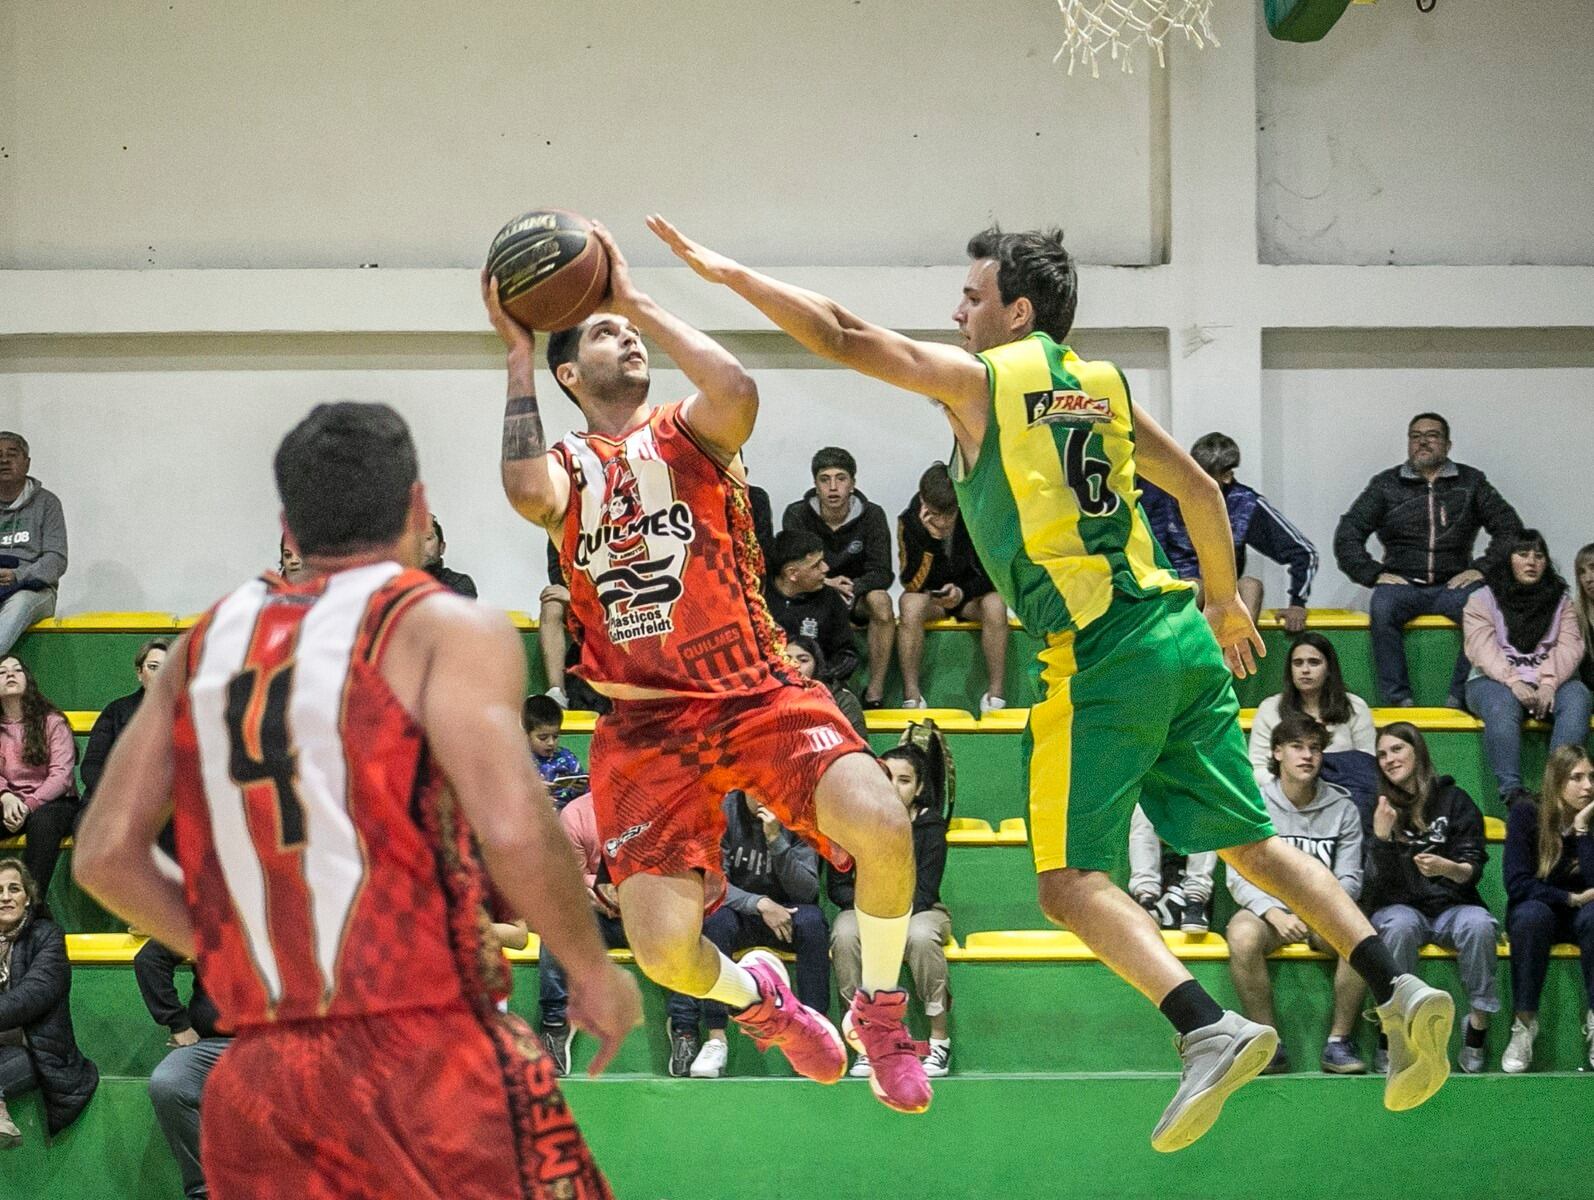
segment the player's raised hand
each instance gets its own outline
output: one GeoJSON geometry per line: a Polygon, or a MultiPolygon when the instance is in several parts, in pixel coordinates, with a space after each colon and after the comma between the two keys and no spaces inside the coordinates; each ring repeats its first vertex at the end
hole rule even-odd
{"type": "Polygon", "coordinates": [[[609,264],[609,288],[601,307],[615,312],[622,316],[631,316],[637,302],[644,298],[643,294],[635,285],[630,273],[629,265],[612,235],[602,223],[594,221],[593,233],[606,252],[609,264]]]}
{"type": "Polygon", "coordinates": [[[598,1039],[599,1047],[588,1067],[589,1076],[596,1077],[606,1068],[631,1030],[639,1026],[642,1020],[642,1004],[638,987],[633,976],[606,959],[600,967],[585,975],[569,974],[568,1018],[573,1025],[598,1039]]]}
{"type": "Polygon", "coordinates": [[[704,279],[714,283],[724,283],[732,272],[740,266],[735,261],[686,237],[667,220],[658,214],[651,214],[646,220],[648,226],[676,255],[704,279]]]}
{"type": "Polygon", "coordinates": [[[485,267],[481,273],[481,285],[483,301],[493,326],[510,352],[519,351],[530,354],[535,347],[534,333],[520,324],[504,310],[499,300],[497,280],[485,267]]]}
{"type": "Polygon", "coordinates": [[[1256,660],[1266,654],[1264,643],[1243,601],[1237,595],[1222,603],[1208,602],[1205,611],[1205,616],[1221,649],[1226,664],[1234,676],[1242,679],[1257,672],[1256,660]]]}

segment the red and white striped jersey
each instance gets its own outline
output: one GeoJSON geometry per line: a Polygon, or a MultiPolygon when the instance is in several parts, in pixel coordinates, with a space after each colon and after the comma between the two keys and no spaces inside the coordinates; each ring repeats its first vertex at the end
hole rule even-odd
{"type": "Polygon", "coordinates": [[[486,879],[468,826],[429,755],[421,729],[395,697],[379,671],[391,634],[414,604],[439,588],[429,575],[386,562],[355,568],[295,586],[272,574],[245,584],[204,614],[191,635],[174,729],[174,824],[187,901],[195,923],[199,966],[227,1028],[445,1004],[507,993],[506,963],[485,934],[486,879]]]}

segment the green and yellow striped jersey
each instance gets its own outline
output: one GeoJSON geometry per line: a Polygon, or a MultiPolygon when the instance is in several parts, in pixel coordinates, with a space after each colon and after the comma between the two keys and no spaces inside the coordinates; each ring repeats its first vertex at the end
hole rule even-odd
{"type": "Polygon", "coordinates": [[[1169,570],[1139,502],[1134,453],[1135,434],[1127,383],[1115,364],[1086,360],[1038,332],[978,355],[986,364],[992,400],[989,420],[979,456],[971,471],[956,456],[953,473],[963,519],[990,578],[1029,631],[1042,635],[1083,628],[1106,612],[1115,592],[1141,598],[1190,587],[1169,570]]]}

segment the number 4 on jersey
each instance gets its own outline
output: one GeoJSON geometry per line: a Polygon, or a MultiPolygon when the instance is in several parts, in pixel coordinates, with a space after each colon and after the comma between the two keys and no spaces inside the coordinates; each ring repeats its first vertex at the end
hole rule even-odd
{"type": "Polygon", "coordinates": [[[263,679],[260,670],[250,666],[233,677],[227,685],[226,722],[229,738],[229,768],[232,779],[241,787],[269,782],[273,787],[278,813],[280,843],[283,849],[301,849],[305,843],[305,809],[295,785],[296,756],[288,730],[287,713],[293,682],[292,661],[263,679]]]}

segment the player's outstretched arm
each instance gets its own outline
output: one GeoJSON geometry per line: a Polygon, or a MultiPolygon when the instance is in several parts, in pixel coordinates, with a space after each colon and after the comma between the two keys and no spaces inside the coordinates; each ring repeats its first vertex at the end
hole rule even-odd
{"type": "Polygon", "coordinates": [[[194,929],[183,896],[180,869],[155,843],[171,814],[173,725],[176,703],[186,673],[177,666],[185,661],[189,639],[185,634],[169,652],[173,667],[158,674],[129,725],[114,746],[92,803],[75,835],[72,869],[76,883],[111,911],[180,954],[191,957],[195,951],[194,929]]]}
{"type": "Polygon", "coordinates": [[[694,434],[728,462],[738,453],[752,433],[758,410],[758,393],[755,381],[738,360],[714,340],[667,311],[634,285],[626,260],[610,233],[602,224],[594,224],[594,233],[607,250],[610,266],[610,290],[604,307],[632,321],[642,333],[659,345],[687,377],[697,391],[685,403],[684,412],[694,434]]]}
{"type": "Polygon", "coordinates": [[[1256,658],[1266,654],[1263,642],[1237,592],[1237,574],[1232,533],[1222,492],[1215,481],[1137,404],[1133,407],[1137,464],[1142,475],[1176,499],[1198,558],[1205,601],[1204,612],[1232,672],[1241,679],[1256,671],[1256,658]]]}
{"type": "Polygon", "coordinates": [[[810,351],[893,385],[938,401],[956,418],[983,427],[989,396],[985,367],[978,359],[953,346],[915,340],[857,317],[831,299],[765,276],[684,236],[662,216],[649,216],[648,227],[703,278],[734,290],[810,351]]]}
{"type": "Polygon", "coordinates": [[[535,390],[534,369],[535,340],[532,332],[519,324],[500,306],[497,280],[484,270],[481,277],[483,300],[494,328],[506,345],[508,381],[501,454],[501,479],[510,504],[526,519],[549,530],[562,521],[569,499],[569,475],[549,453],[535,390]]]}
{"type": "Polygon", "coordinates": [[[525,655],[518,635],[503,614],[451,595],[425,599],[401,626],[396,653],[421,655],[425,665],[419,689],[416,716],[455,796],[475,831],[491,880],[514,913],[526,919],[566,969],[571,989],[571,1018],[602,1042],[593,1073],[605,1065],[642,1014],[635,982],[608,959],[574,854],[525,746],[519,718],[526,682],[525,655]]]}

